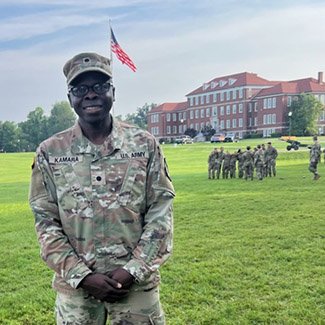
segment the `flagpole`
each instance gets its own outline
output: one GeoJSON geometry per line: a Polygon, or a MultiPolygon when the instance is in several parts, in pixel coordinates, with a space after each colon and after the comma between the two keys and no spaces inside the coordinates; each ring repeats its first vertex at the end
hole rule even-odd
{"type": "MultiPolygon", "coordinates": [[[[110,39],[110,64],[112,75],[112,82],[113,80],[113,63],[112,46],[112,32],[111,19],[109,19],[109,27],[110,31],[109,29],[110,39]]],[[[113,103],[112,110],[113,117],[115,114],[114,105],[114,101],[113,103]]]]}

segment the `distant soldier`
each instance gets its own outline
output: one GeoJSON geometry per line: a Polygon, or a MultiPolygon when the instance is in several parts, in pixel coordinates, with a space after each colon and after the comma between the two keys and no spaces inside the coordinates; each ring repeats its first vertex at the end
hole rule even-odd
{"type": "Polygon", "coordinates": [[[264,153],[260,144],[259,146],[258,144],[257,149],[257,150],[254,155],[254,163],[256,170],[257,176],[259,180],[263,180],[263,176],[264,174],[263,170],[265,162],[264,161],[264,153]]]}
{"type": "Polygon", "coordinates": [[[245,180],[248,180],[246,179],[251,178],[252,181],[253,179],[253,170],[254,154],[251,150],[251,146],[247,146],[246,150],[243,154],[243,164],[245,171],[245,180]]]}
{"type": "Polygon", "coordinates": [[[310,160],[309,171],[313,173],[314,175],[314,180],[317,180],[322,176],[317,173],[317,165],[320,159],[321,153],[321,146],[318,142],[318,140],[317,136],[315,136],[313,137],[314,145],[311,147],[310,152],[310,160]]]}
{"type": "Polygon", "coordinates": [[[216,163],[216,159],[218,152],[217,148],[214,148],[210,154],[208,158],[208,179],[211,179],[211,173],[212,175],[212,179],[215,179],[216,163]]]}
{"type": "Polygon", "coordinates": [[[276,159],[278,155],[278,153],[276,149],[272,146],[271,142],[268,142],[267,144],[267,148],[265,151],[265,156],[264,154],[265,160],[265,162],[267,167],[267,171],[266,176],[269,175],[271,178],[272,174],[273,173],[274,178],[276,175],[276,159]]]}
{"type": "Polygon", "coordinates": [[[266,148],[264,143],[263,142],[261,146],[264,156],[264,160],[263,173],[263,177],[266,177],[267,175],[267,166],[265,156],[266,152],[266,148]]]}
{"type": "Polygon", "coordinates": [[[243,178],[244,172],[244,167],[243,162],[244,164],[244,158],[243,153],[241,149],[238,149],[237,153],[238,167],[238,175],[240,179],[243,178]]]}
{"type": "Polygon", "coordinates": [[[224,157],[223,167],[222,172],[223,170],[223,179],[227,179],[228,177],[228,176],[230,169],[230,161],[231,155],[229,151],[227,151],[224,157]]]}
{"type": "Polygon", "coordinates": [[[236,151],[232,154],[231,154],[229,166],[230,176],[230,178],[236,178],[236,171],[237,155],[237,151],[236,151]]]}
{"type": "Polygon", "coordinates": [[[221,168],[223,161],[225,156],[224,149],[223,147],[220,147],[220,150],[217,155],[216,160],[216,165],[217,179],[219,179],[220,178],[221,168]]]}

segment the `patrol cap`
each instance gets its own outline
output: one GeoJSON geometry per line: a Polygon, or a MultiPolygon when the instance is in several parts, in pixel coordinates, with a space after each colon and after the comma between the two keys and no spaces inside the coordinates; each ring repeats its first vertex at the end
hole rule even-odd
{"type": "Polygon", "coordinates": [[[68,86],[75,78],[83,73],[91,71],[95,71],[100,72],[106,75],[112,79],[112,74],[110,66],[110,60],[107,58],[100,55],[96,53],[81,53],[76,55],[65,63],[63,70],[64,75],[67,79],[68,86]]]}

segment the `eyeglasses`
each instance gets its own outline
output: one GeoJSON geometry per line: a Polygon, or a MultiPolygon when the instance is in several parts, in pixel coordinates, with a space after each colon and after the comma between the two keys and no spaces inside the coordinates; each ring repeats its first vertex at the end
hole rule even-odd
{"type": "Polygon", "coordinates": [[[69,88],[69,92],[72,92],[73,95],[77,97],[82,97],[89,93],[90,88],[91,89],[97,94],[103,94],[109,91],[112,85],[112,83],[106,82],[102,83],[97,83],[91,86],[83,85],[73,87],[69,88]]]}

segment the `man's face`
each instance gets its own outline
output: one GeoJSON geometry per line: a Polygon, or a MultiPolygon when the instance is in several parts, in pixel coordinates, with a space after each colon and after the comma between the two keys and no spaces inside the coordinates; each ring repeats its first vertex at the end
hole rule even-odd
{"type": "Polygon", "coordinates": [[[268,148],[272,147],[271,146],[271,144],[267,144],[268,148]]]}
{"type": "Polygon", "coordinates": [[[108,91],[100,94],[95,92],[95,90],[100,89],[101,83],[109,82],[109,78],[103,74],[99,72],[87,72],[82,74],[73,80],[70,86],[73,87],[85,86],[89,87],[89,91],[81,97],[77,96],[70,90],[68,96],[70,104],[73,108],[78,116],[81,122],[91,123],[97,123],[101,121],[105,120],[111,109],[114,99],[114,91],[113,86],[110,86],[108,91]],[[92,87],[97,84],[99,84],[99,87],[96,86],[94,91],[92,87]]]}

